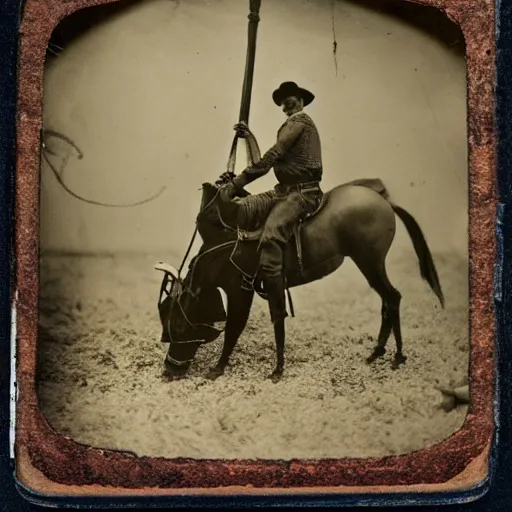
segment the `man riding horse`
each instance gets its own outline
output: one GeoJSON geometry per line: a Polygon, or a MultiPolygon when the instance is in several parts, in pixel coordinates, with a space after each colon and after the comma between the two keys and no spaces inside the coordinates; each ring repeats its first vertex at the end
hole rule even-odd
{"type": "Polygon", "coordinates": [[[352,260],[381,299],[381,324],[374,349],[367,359],[368,364],[385,355],[388,338],[393,332],[397,349],[391,366],[396,369],[407,360],[403,353],[400,314],[401,293],[390,282],[386,269],[386,258],[395,236],[396,216],[402,221],[412,242],[418,261],[420,273],[444,307],[444,297],[433,258],[422,230],[412,215],[391,201],[385,186],[379,179],[358,179],[335,187],[324,194],[321,190],[322,162],[319,136],[313,121],[302,109],[314,100],[313,94],[291,82],[285,82],[273,94],[274,103],[282,107],[288,118],[278,131],[276,144],[261,158],[255,137],[244,123],[235,125],[238,135],[247,138],[250,166],[237,177],[229,169],[215,185],[204,183],[201,209],[197,219],[197,228],[203,239],[203,247],[194,259],[184,281],[173,267],[159,265],[155,267],[165,272],[158,305],[162,329],[162,341],[169,341],[169,347],[165,362],[166,374],[174,378],[186,375],[200,346],[214,340],[221,332],[213,326],[216,321],[226,321],[222,354],[207,376],[213,380],[223,374],[238,340],[246,325],[257,286],[247,287],[247,279],[254,275],[256,268],[268,298],[276,345],[276,365],[271,377],[274,383],[282,377],[284,368],[285,321],[287,315],[285,295],[286,289],[318,281],[336,271],[347,257],[352,260]],[[243,187],[269,172],[272,167],[279,183],[273,189],[261,194],[249,195],[243,187]],[[301,227],[300,241],[307,249],[295,265],[286,244],[296,232],[297,223],[309,218],[301,227]],[[227,308],[219,305],[222,301],[218,288],[226,292],[227,308]],[[242,250],[237,250],[240,239],[260,242],[241,244],[242,250]],[[164,298],[163,291],[170,281],[172,285],[164,298]]]}
{"type": "MultiPolygon", "coordinates": [[[[312,119],[303,109],[314,101],[314,94],[292,82],[284,82],[272,94],[274,104],[281,107],[288,118],[278,130],[276,144],[270,148],[258,162],[247,168],[225,186],[229,197],[234,197],[247,185],[268,173],[273,167],[278,183],[272,191],[272,207],[264,225],[261,241],[260,274],[265,292],[268,296],[270,314],[273,325],[278,326],[287,315],[285,297],[285,282],[283,270],[283,248],[293,235],[295,225],[318,208],[323,194],[320,188],[323,173],[320,138],[317,129],[312,119]]],[[[234,127],[242,137],[252,135],[245,123],[239,123],[234,127]]]]}

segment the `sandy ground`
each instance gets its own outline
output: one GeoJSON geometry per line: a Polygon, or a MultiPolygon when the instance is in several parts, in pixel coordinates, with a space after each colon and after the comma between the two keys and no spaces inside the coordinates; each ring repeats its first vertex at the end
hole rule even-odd
{"type": "Polygon", "coordinates": [[[161,373],[166,346],[159,343],[160,328],[156,306],[160,277],[151,267],[160,256],[76,257],[43,257],[41,271],[41,337],[39,345],[39,391],[42,408],[52,427],[79,442],[101,447],[129,450],[147,456],[210,458],[306,458],[384,456],[417,450],[446,438],[462,426],[467,409],[462,407],[447,414],[438,408],[441,397],[435,386],[462,383],[468,372],[467,314],[467,264],[454,255],[435,255],[448,306],[441,311],[428,287],[420,279],[414,255],[405,251],[388,262],[390,278],[403,295],[402,324],[407,365],[396,372],[390,369],[395,340],[390,338],[388,355],[370,367],[364,361],[372,349],[380,321],[380,301],[349,260],[331,277],[293,291],[297,317],[288,321],[287,363],[284,380],[274,385],[266,378],[274,366],[274,347],[266,305],[259,297],[226,375],[212,383],[204,378],[208,368],[214,364],[221,348],[221,339],[201,349],[188,379],[176,382],[163,381],[161,373]]]}

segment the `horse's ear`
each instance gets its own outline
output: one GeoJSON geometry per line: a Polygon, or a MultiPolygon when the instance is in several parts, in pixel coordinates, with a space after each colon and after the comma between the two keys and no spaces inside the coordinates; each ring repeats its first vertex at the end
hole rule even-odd
{"type": "Polygon", "coordinates": [[[159,270],[171,276],[174,280],[178,281],[179,279],[179,273],[177,269],[171,265],[163,262],[159,262],[153,267],[157,270],[159,270]]]}

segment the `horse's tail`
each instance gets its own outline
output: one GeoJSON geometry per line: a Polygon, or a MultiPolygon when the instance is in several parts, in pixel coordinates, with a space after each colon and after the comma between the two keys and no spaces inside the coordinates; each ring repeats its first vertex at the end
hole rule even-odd
{"type": "Polygon", "coordinates": [[[420,272],[423,279],[428,282],[433,291],[438,298],[443,308],[445,304],[445,300],[433,258],[423,233],[420,227],[414,218],[404,209],[392,203],[390,203],[394,211],[404,224],[411,239],[419,261],[420,272]]]}

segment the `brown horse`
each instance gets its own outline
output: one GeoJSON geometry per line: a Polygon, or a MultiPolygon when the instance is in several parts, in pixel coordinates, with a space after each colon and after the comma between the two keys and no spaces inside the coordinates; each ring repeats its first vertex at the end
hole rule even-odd
{"type": "MultiPolygon", "coordinates": [[[[197,229],[203,240],[203,246],[191,262],[184,280],[174,268],[161,262],[155,268],[165,272],[158,305],[162,329],[162,342],[169,342],[164,373],[170,377],[181,377],[186,374],[200,346],[215,340],[223,331],[216,326],[216,322],[225,322],[223,351],[215,367],[210,370],[208,377],[213,379],[223,374],[236,344],[247,323],[255,291],[265,297],[256,280],[259,253],[257,236],[244,238],[233,213],[240,219],[240,211],[255,195],[237,202],[222,201],[222,187],[204,183],[200,212],[197,218],[197,229]],[[227,315],[219,290],[225,291],[227,299],[227,315]]],[[[386,189],[380,180],[361,180],[338,186],[325,193],[323,204],[313,217],[305,220],[295,238],[301,239],[299,246],[292,238],[285,251],[285,271],[288,289],[321,279],[337,270],[347,257],[351,258],[382,300],[381,325],[376,346],[366,362],[371,363],[385,353],[387,341],[393,331],[396,343],[396,352],[392,367],[396,369],[407,360],[402,350],[400,316],[401,294],[389,281],[386,271],[385,260],[395,235],[396,226],[395,213],[406,227],[418,258],[420,274],[429,285],[444,308],[444,299],[434,262],[422,231],[412,216],[389,200],[386,189]]],[[[277,364],[281,371],[272,373],[273,380],[278,380],[284,366],[284,346],[276,338],[277,364]]]]}

